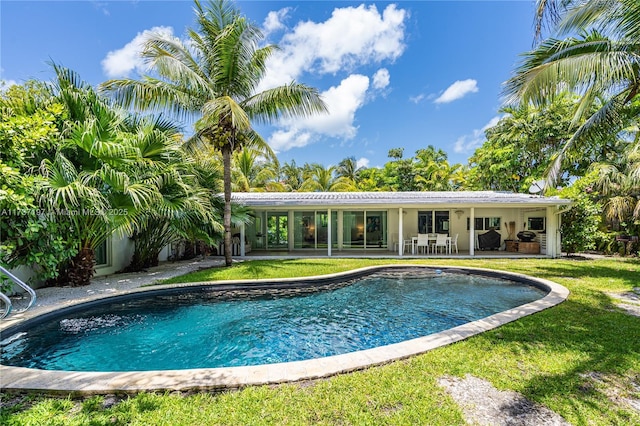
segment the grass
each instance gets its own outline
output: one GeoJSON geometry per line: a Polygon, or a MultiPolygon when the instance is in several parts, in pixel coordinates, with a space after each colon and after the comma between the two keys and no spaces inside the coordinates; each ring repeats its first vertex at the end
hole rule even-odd
{"type": "MultiPolygon", "coordinates": [[[[423,261],[411,260],[402,263],[480,267],[520,272],[552,280],[569,288],[571,295],[567,301],[558,306],[463,341],[406,360],[313,382],[248,388],[223,393],[165,394],[144,393],[119,400],[101,396],[75,400],[70,397],[53,398],[40,395],[13,396],[5,394],[2,399],[13,398],[17,403],[6,405],[0,412],[0,424],[15,425],[192,425],[196,424],[309,425],[347,424],[352,425],[464,425],[461,410],[437,383],[437,379],[445,375],[462,377],[468,374],[487,380],[501,390],[514,390],[556,412],[574,425],[640,425],[640,413],[624,401],[640,399],[640,319],[624,313],[616,307],[609,293],[627,292],[640,283],[640,261],[631,259],[604,259],[598,260],[548,259],[434,260],[423,261]]],[[[306,276],[337,272],[377,264],[400,263],[396,260],[350,259],[294,259],[244,262],[229,268],[216,268],[187,275],[171,282],[306,276]]]]}

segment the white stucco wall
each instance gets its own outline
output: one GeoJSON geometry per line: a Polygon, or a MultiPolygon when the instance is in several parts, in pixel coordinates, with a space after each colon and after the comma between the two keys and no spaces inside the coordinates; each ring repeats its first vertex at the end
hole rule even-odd
{"type": "Polygon", "coordinates": [[[97,266],[95,276],[100,276],[109,275],[120,271],[130,264],[134,249],[134,242],[127,237],[111,236],[107,242],[107,264],[105,265],[97,266]]]}

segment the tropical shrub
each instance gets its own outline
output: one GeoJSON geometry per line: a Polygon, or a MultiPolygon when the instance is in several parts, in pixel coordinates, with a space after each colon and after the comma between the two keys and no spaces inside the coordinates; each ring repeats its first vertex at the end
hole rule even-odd
{"type": "Polygon", "coordinates": [[[0,95],[0,141],[2,141],[2,157],[0,161],[0,262],[11,270],[20,266],[29,267],[34,273],[31,279],[37,282],[57,278],[59,271],[59,266],[77,253],[73,241],[75,237],[64,218],[55,218],[56,212],[45,208],[40,204],[39,189],[43,181],[37,170],[42,159],[52,155],[60,139],[59,122],[64,119],[64,110],[61,104],[51,99],[43,85],[37,82],[32,81],[20,86],[14,86],[0,95]]]}
{"type": "Polygon", "coordinates": [[[574,204],[569,210],[563,213],[560,230],[562,241],[562,250],[569,255],[573,253],[596,249],[597,240],[602,222],[601,215],[602,207],[598,202],[594,201],[594,195],[591,191],[594,178],[592,174],[577,180],[573,185],[560,191],[560,195],[565,198],[569,198],[573,200],[574,204]]]}

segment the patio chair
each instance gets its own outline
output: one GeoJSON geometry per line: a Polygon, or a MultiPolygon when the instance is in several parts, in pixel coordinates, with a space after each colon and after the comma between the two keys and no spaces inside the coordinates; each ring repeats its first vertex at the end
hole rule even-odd
{"type": "Polygon", "coordinates": [[[455,251],[457,255],[458,253],[458,245],[457,247],[458,234],[455,234],[455,235],[451,240],[449,248],[449,252],[451,253],[452,252],[452,248],[455,247],[455,251]]]}
{"type": "Polygon", "coordinates": [[[429,249],[429,239],[427,234],[418,234],[417,243],[417,250],[419,254],[420,248],[421,247],[423,247],[423,250],[424,254],[427,254],[429,249]]]}
{"type": "Polygon", "coordinates": [[[436,240],[432,245],[432,250],[433,254],[438,252],[438,248],[442,248],[443,250],[443,254],[447,252],[447,238],[448,238],[447,234],[437,234],[436,239],[436,240]]]}
{"type": "Polygon", "coordinates": [[[413,253],[413,240],[410,236],[408,239],[404,239],[403,242],[403,254],[408,251],[412,253],[413,253]]]}
{"type": "Polygon", "coordinates": [[[399,247],[398,247],[400,243],[399,238],[399,234],[397,233],[393,233],[392,236],[392,240],[393,248],[394,252],[397,252],[399,247]]]}

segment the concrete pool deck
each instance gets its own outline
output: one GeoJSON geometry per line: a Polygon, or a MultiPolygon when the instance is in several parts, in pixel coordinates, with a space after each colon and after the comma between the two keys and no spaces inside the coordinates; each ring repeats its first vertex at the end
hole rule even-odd
{"type": "MultiPolygon", "coordinates": [[[[500,313],[441,332],[386,346],[322,358],[291,362],[240,367],[132,372],[93,372],[51,371],[0,365],[0,388],[4,391],[42,391],[50,393],[95,394],[118,393],[134,393],[142,391],[162,391],[215,390],[316,379],[353,371],[402,359],[462,340],[556,305],[567,299],[569,292],[566,288],[550,281],[513,273],[499,271],[502,276],[532,280],[549,289],[549,293],[541,299],[500,313]]],[[[86,287],[69,287],[37,290],[38,298],[35,308],[25,313],[13,315],[0,323],[0,331],[34,317],[82,302],[95,300],[119,294],[135,293],[148,290],[139,287],[167,278],[203,268],[219,265],[221,261],[218,257],[199,261],[178,262],[156,268],[142,274],[121,274],[98,278],[86,287]]],[[[488,271],[484,269],[466,267],[455,270],[488,271]]],[[[153,288],[176,287],[176,285],[153,286],[153,288]]],[[[199,285],[203,283],[192,283],[184,286],[199,285]]],[[[381,268],[376,266],[364,270],[381,268]]],[[[333,274],[338,277],[344,274],[333,274]]],[[[447,270],[442,267],[432,267],[447,270]]]]}

